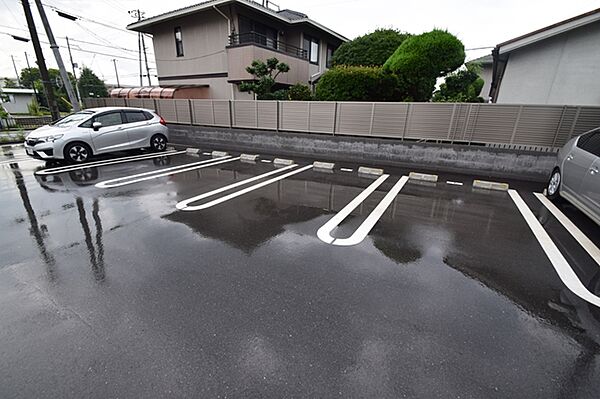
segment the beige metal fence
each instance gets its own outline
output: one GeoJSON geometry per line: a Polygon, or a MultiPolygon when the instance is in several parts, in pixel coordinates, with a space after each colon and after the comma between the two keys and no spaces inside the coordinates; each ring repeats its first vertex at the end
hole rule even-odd
{"type": "Polygon", "coordinates": [[[431,141],[470,144],[483,144],[488,146],[548,151],[560,147],[573,136],[600,126],[600,107],[580,106],[443,103],[391,103],[335,102],[216,100],[92,98],[84,100],[86,108],[108,106],[123,106],[140,107],[155,110],[169,123],[326,134],[392,138],[403,140],[431,141]]]}

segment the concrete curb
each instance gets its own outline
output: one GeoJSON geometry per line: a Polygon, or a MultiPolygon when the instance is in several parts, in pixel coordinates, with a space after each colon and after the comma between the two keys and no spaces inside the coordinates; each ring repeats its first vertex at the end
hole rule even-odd
{"type": "Polygon", "coordinates": [[[358,174],[374,176],[381,176],[384,172],[384,170],[379,168],[374,168],[362,166],[358,168],[358,174]]]}
{"type": "Polygon", "coordinates": [[[274,165],[277,166],[288,166],[294,164],[294,161],[290,159],[276,158],[275,158],[273,162],[274,165]]]}
{"type": "Polygon", "coordinates": [[[509,187],[509,184],[489,181],[479,180],[474,180],[473,183],[473,188],[486,189],[490,190],[503,191],[508,191],[509,187]]]}
{"type": "Polygon", "coordinates": [[[241,154],[240,157],[240,161],[243,162],[247,162],[254,163],[258,161],[259,157],[259,155],[257,154],[241,154]]]}
{"type": "Polygon", "coordinates": [[[438,175],[420,173],[416,172],[410,172],[409,175],[409,179],[412,180],[417,180],[429,182],[437,182],[438,180],[438,175]]]}
{"type": "Polygon", "coordinates": [[[333,170],[335,165],[334,163],[328,162],[315,161],[313,164],[313,168],[316,170],[333,170]]]}
{"type": "Polygon", "coordinates": [[[229,154],[227,152],[221,151],[212,151],[211,156],[215,158],[220,157],[228,156],[229,154]]]}

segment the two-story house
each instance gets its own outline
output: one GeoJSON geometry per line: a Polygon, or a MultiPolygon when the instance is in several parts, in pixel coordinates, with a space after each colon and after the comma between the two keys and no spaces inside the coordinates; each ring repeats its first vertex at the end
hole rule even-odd
{"type": "Polygon", "coordinates": [[[181,87],[194,98],[227,99],[252,99],[251,95],[239,91],[238,83],[254,78],[244,70],[254,60],[275,57],[290,66],[290,72],[278,76],[277,83],[283,86],[298,83],[312,84],[330,66],[333,53],[347,38],[310,19],[307,15],[291,10],[274,10],[268,1],[257,2],[250,0],[212,0],[139,21],[128,26],[128,29],[152,35],[160,87],[181,87]]]}

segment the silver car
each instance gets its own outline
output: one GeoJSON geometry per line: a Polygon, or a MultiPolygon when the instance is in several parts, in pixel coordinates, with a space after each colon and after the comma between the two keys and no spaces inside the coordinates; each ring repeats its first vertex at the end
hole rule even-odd
{"type": "Polygon", "coordinates": [[[154,151],[162,151],[166,149],[169,136],[168,129],[163,118],[149,109],[105,107],[88,109],[67,116],[51,124],[39,128],[33,131],[26,137],[25,146],[26,153],[34,158],[46,160],[65,160],[72,163],[80,163],[85,162],[94,155],[126,150],[149,148],[154,151]]]}
{"type": "Polygon", "coordinates": [[[600,127],[570,140],[558,153],[557,164],[553,170],[547,186],[547,196],[552,199],[563,197],[600,225],[600,127]]]}

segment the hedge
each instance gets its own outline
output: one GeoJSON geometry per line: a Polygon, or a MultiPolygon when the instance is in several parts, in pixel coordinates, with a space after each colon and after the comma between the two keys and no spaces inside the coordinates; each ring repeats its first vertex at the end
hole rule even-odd
{"type": "Polygon", "coordinates": [[[393,101],[395,98],[396,88],[398,85],[398,78],[393,74],[385,72],[379,67],[339,66],[327,71],[321,78],[316,88],[316,99],[322,101],[393,101]]]}

